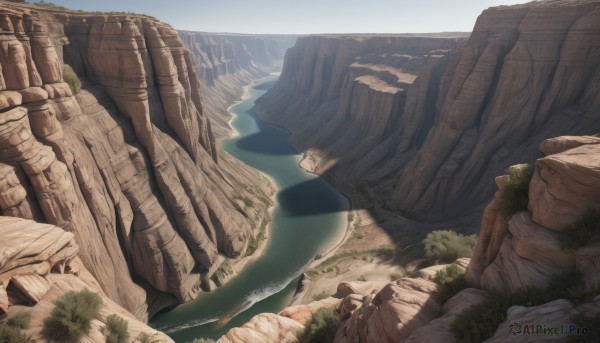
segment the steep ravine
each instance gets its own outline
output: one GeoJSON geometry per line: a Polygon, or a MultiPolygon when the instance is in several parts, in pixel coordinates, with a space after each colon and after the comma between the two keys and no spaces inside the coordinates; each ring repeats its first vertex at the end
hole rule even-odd
{"type": "Polygon", "coordinates": [[[256,235],[266,211],[264,189],[243,187],[251,178],[266,183],[258,174],[220,161],[209,119],[202,109],[198,79],[190,54],[171,27],[152,18],[142,16],[89,14],[33,5],[2,2],[0,49],[0,214],[50,223],[72,233],[80,248],[79,256],[107,296],[143,321],[164,307],[192,299],[204,288],[214,287],[211,275],[225,259],[239,260],[250,237],[256,235]],[[62,77],[64,63],[70,64],[82,81],[82,90],[74,96],[62,77]],[[251,199],[255,207],[244,207],[244,199],[251,199]]]}
{"type": "Polygon", "coordinates": [[[403,36],[316,36],[300,38],[287,55],[280,81],[256,104],[265,119],[292,131],[294,145],[307,152],[313,168],[341,184],[350,184],[363,193],[368,193],[387,208],[431,221],[445,220],[482,206],[494,192],[493,177],[502,173],[509,165],[532,160],[538,155],[536,147],[542,139],[563,134],[594,134],[600,131],[600,58],[599,33],[600,29],[600,1],[543,1],[520,5],[490,8],[482,13],[468,39],[403,36]]]}
{"type": "Polygon", "coordinates": [[[211,119],[212,129],[217,139],[228,137],[232,134],[228,123],[232,118],[227,110],[228,106],[239,99],[242,94],[242,89],[251,82],[272,72],[280,71],[286,50],[295,43],[297,36],[291,35],[261,35],[225,34],[185,31],[177,31],[185,47],[189,49],[201,84],[202,104],[204,113],[211,119]]]}

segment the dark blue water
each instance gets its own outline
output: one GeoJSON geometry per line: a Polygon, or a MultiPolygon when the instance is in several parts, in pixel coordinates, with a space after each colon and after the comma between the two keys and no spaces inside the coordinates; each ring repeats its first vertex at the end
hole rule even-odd
{"type": "MultiPolygon", "coordinates": [[[[289,303],[294,293],[299,275],[306,264],[335,237],[346,218],[345,213],[349,207],[348,200],[323,179],[302,170],[298,165],[300,156],[287,141],[287,134],[266,124],[257,118],[251,109],[256,99],[266,92],[265,86],[260,89],[250,88],[250,97],[232,107],[231,111],[237,115],[231,125],[240,135],[223,143],[224,150],[240,160],[272,177],[279,189],[267,246],[263,254],[253,262],[249,263],[240,274],[223,286],[211,292],[200,295],[196,300],[178,307],[155,318],[152,323],[153,327],[165,332],[177,342],[187,342],[200,337],[217,339],[231,328],[243,325],[255,315],[264,312],[278,312],[289,303]]],[[[272,83],[277,77],[273,75],[258,81],[257,86],[272,83]]]]}

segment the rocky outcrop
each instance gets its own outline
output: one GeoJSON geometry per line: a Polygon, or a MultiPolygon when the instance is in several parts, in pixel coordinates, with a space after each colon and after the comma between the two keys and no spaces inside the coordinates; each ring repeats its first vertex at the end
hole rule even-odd
{"type": "Polygon", "coordinates": [[[198,80],[191,57],[172,28],[151,18],[133,15],[96,15],[4,2],[0,14],[0,63],[0,214],[20,217],[56,225],[73,234],[80,249],[79,257],[99,283],[107,296],[142,320],[169,304],[190,300],[201,290],[201,273],[213,272],[224,258],[238,258],[244,250],[248,237],[254,233],[266,207],[259,200],[253,201],[256,207],[244,209],[236,197],[255,199],[254,191],[242,186],[246,180],[237,176],[242,172],[220,163],[210,122],[202,110],[198,80]],[[72,65],[83,84],[82,90],[74,96],[62,77],[63,62],[72,65]]]}
{"type": "Polygon", "coordinates": [[[593,137],[559,137],[546,140],[540,144],[540,150],[548,155],[537,160],[529,188],[529,211],[523,211],[514,215],[507,221],[500,213],[500,200],[509,177],[505,175],[496,179],[499,189],[492,201],[485,210],[478,242],[466,274],[467,280],[473,285],[489,290],[494,289],[508,293],[527,287],[536,287],[547,284],[552,277],[565,271],[578,270],[583,274],[585,283],[592,289],[597,284],[600,271],[597,259],[600,247],[592,245],[577,249],[572,252],[566,252],[561,249],[558,233],[574,222],[587,208],[600,208],[600,167],[599,163],[600,139],[593,137]]]}
{"type": "Polygon", "coordinates": [[[230,119],[230,115],[226,108],[242,96],[242,88],[258,78],[280,70],[283,62],[285,51],[294,44],[297,37],[293,35],[261,35],[225,34],[185,31],[177,31],[184,45],[189,49],[191,58],[194,63],[202,88],[203,97],[202,102],[204,113],[211,119],[212,127],[217,139],[229,136],[230,130],[228,123],[230,119]]]}
{"type": "Polygon", "coordinates": [[[500,174],[510,165],[534,159],[537,155],[537,146],[543,139],[565,134],[594,134],[600,132],[599,45],[600,5],[598,1],[533,1],[528,4],[490,8],[481,14],[466,45],[457,38],[317,36],[301,38],[288,54],[280,80],[257,104],[264,118],[291,131],[294,144],[301,150],[308,151],[320,161],[313,168],[341,184],[352,183],[356,189],[368,191],[389,208],[433,221],[448,219],[484,204],[494,192],[493,177],[500,174]]]}
{"type": "Polygon", "coordinates": [[[9,318],[20,312],[25,311],[31,315],[31,322],[27,334],[40,343],[46,341],[43,333],[44,319],[48,317],[54,307],[54,300],[69,291],[79,291],[86,288],[100,294],[103,303],[98,317],[92,320],[90,332],[81,338],[80,342],[98,342],[106,340],[100,329],[106,325],[106,318],[115,313],[127,321],[129,334],[133,339],[143,332],[151,336],[154,342],[173,342],[169,337],[149,327],[106,296],[99,283],[84,266],[78,257],[79,247],[76,243],[74,234],[63,230],[53,225],[39,223],[18,218],[0,216],[0,235],[3,239],[0,243],[0,288],[5,296],[0,298],[0,314],[9,318]]]}
{"type": "MultiPolygon", "coordinates": [[[[572,324],[576,315],[597,316],[600,312],[600,298],[598,291],[600,269],[600,246],[597,242],[569,251],[562,250],[559,234],[569,224],[575,221],[588,208],[600,208],[598,196],[600,169],[599,164],[600,138],[588,136],[579,137],[567,136],[544,140],[539,147],[545,156],[536,161],[532,179],[529,184],[529,209],[514,214],[508,220],[501,214],[502,198],[511,176],[505,175],[495,178],[499,190],[484,212],[479,237],[471,259],[461,258],[453,263],[465,272],[465,278],[471,288],[463,289],[441,305],[432,294],[437,289],[434,275],[448,265],[438,265],[415,271],[411,275],[381,287],[375,282],[344,282],[339,284],[335,296],[341,299],[336,309],[341,321],[334,342],[455,342],[453,324],[460,314],[470,307],[495,297],[511,294],[526,289],[543,291],[560,275],[577,271],[582,275],[587,296],[579,295],[571,300],[550,298],[547,303],[536,306],[513,306],[507,309],[506,319],[490,332],[486,342],[512,342],[516,339],[527,342],[564,341],[563,331],[558,335],[542,332],[532,333],[532,327],[558,328],[562,330],[579,330],[595,338],[597,328],[572,324]],[[561,209],[553,212],[546,209],[561,209]],[[560,226],[561,221],[568,223],[560,226]]],[[[296,311],[300,306],[291,306],[279,313],[280,317],[296,311]]],[[[331,306],[314,302],[303,306],[314,311],[320,306],[331,306]]],[[[491,320],[483,314],[481,320],[491,320]]],[[[524,168],[523,164],[511,168],[524,168]]]]}

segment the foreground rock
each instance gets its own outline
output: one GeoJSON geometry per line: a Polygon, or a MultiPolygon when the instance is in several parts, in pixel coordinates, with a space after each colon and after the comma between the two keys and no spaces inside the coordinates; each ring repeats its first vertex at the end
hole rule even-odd
{"type": "Polygon", "coordinates": [[[172,28],[151,18],[133,15],[94,15],[31,5],[4,2],[0,14],[1,37],[0,112],[0,213],[53,224],[73,233],[80,248],[79,256],[85,266],[99,282],[107,296],[142,320],[168,305],[193,299],[202,289],[201,272],[215,272],[222,260],[240,258],[250,236],[255,234],[265,210],[256,190],[243,187],[235,169],[220,165],[210,122],[202,110],[198,81],[190,55],[172,28]],[[75,96],[63,80],[62,63],[71,64],[83,82],[83,90],[75,96]],[[237,198],[253,199],[254,208],[245,208],[237,198]]]}
{"type": "Polygon", "coordinates": [[[79,291],[87,288],[99,294],[103,302],[99,315],[92,321],[90,332],[81,338],[80,342],[100,342],[106,340],[100,329],[106,325],[106,318],[115,313],[127,321],[130,337],[135,338],[143,332],[152,337],[152,342],[173,342],[168,336],[149,327],[105,295],[99,283],[85,267],[77,256],[79,248],[74,239],[74,235],[55,226],[11,217],[0,217],[0,252],[0,293],[9,297],[0,297],[0,315],[4,314],[9,318],[22,311],[30,312],[31,322],[27,333],[39,342],[46,342],[45,337],[42,333],[44,319],[48,317],[54,307],[54,300],[69,291],[79,291]]]}
{"type": "Polygon", "coordinates": [[[546,138],[565,134],[582,135],[600,133],[600,83],[589,81],[600,79],[598,35],[600,28],[600,4],[596,1],[575,1],[557,0],[491,8],[481,14],[467,42],[460,38],[436,37],[313,36],[300,38],[288,54],[280,80],[256,105],[262,117],[291,131],[294,144],[313,159],[312,167],[341,184],[350,183],[363,193],[367,192],[390,208],[431,221],[444,220],[483,205],[494,192],[493,178],[511,165],[536,158],[538,143],[546,138]]]}

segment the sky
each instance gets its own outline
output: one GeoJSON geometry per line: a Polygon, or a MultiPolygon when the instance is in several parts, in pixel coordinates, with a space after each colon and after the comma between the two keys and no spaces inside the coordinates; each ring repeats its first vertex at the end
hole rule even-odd
{"type": "Polygon", "coordinates": [[[197,31],[267,34],[364,33],[411,33],[465,31],[471,31],[479,14],[487,7],[527,2],[528,0],[391,0],[299,0],[295,1],[283,0],[45,0],[67,8],[91,11],[117,11],[141,13],[153,16],[178,29],[197,31]]]}

